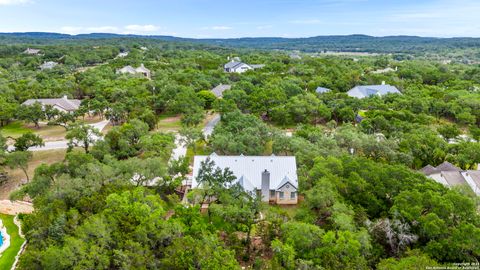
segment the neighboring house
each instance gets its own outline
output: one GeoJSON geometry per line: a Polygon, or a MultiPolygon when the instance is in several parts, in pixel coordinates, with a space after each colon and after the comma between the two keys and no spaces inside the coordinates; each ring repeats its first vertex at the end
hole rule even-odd
{"type": "Polygon", "coordinates": [[[254,70],[252,69],[254,68],[249,65],[242,62],[240,62],[232,61],[224,65],[224,71],[228,73],[243,73],[249,70],[254,70]]]}
{"type": "Polygon", "coordinates": [[[144,64],[141,64],[140,67],[136,68],[134,68],[131,66],[126,66],[118,70],[117,69],[117,74],[130,74],[134,75],[136,74],[140,74],[149,79],[151,79],[151,71],[144,66],[144,64]]]}
{"type": "Polygon", "coordinates": [[[41,66],[40,64],[40,69],[43,70],[47,70],[52,69],[59,64],[57,62],[49,61],[48,62],[44,62],[41,66]]]}
{"type": "Polygon", "coordinates": [[[331,89],[326,88],[322,87],[317,87],[316,92],[317,94],[321,94],[331,92],[331,89]]]}
{"type": "Polygon", "coordinates": [[[224,65],[224,71],[228,73],[243,73],[249,70],[259,69],[265,67],[265,65],[264,64],[260,64],[252,65],[241,62],[239,58],[235,57],[231,61],[224,65]]]}
{"type": "Polygon", "coordinates": [[[81,102],[80,100],[74,99],[68,99],[67,96],[63,96],[65,97],[54,99],[30,99],[25,101],[22,105],[28,106],[32,105],[36,103],[40,103],[41,104],[43,108],[48,105],[50,105],[54,108],[62,112],[73,112],[79,109],[81,102]]]}
{"type": "Polygon", "coordinates": [[[34,49],[28,48],[22,53],[32,55],[39,55],[39,54],[41,50],[37,49],[34,49]]]}
{"type": "Polygon", "coordinates": [[[401,92],[394,86],[388,85],[384,83],[383,81],[381,85],[375,85],[357,86],[348,91],[347,94],[351,97],[358,98],[362,99],[363,98],[374,96],[383,96],[387,94],[401,94],[401,92]]]}
{"type": "Polygon", "coordinates": [[[262,198],[263,202],[270,202],[278,204],[297,204],[298,200],[298,181],[296,160],[294,156],[242,156],[219,156],[214,153],[209,156],[195,156],[193,169],[192,188],[198,188],[198,183],[196,180],[201,167],[201,163],[209,158],[218,167],[222,169],[228,168],[234,175],[238,183],[247,191],[253,192],[262,198]]]}
{"type": "Polygon", "coordinates": [[[221,84],[211,90],[212,93],[218,98],[224,97],[223,96],[223,92],[231,89],[231,85],[227,85],[221,84]]]}
{"type": "Polygon", "coordinates": [[[441,184],[448,187],[452,187],[460,185],[467,185],[473,190],[476,195],[480,196],[480,170],[463,170],[459,168],[448,162],[445,162],[436,167],[429,165],[426,166],[420,170],[423,174],[441,184]]]}
{"type": "Polygon", "coordinates": [[[118,54],[117,57],[118,58],[123,58],[129,55],[129,52],[122,52],[118,54]]]}

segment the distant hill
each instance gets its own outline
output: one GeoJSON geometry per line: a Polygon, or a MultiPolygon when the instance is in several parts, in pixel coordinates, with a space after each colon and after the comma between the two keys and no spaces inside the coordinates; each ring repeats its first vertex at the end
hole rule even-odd
{"type": "Polygon", "coordinates": [[[25,33],[0,33],[0,44],[49,44],[61,42],[75,42],[81,40],[95,40],[102,39],[104,42],[110,39],[134,39],[138,41],[152,42],[157,41],[169,41],[195,43],[229,47],[242,48],[289,50],[299,50],[308,52],[329,51],[367,52],[386,53],[408,53],[441,52],[446,50],[459,49],[476,49],[480,48],[480,38],[441,38],[410,36],[397,36],[375,37],[366,35],[324,36],[320,36],[305,38],[288,38],[270,37],[248,38],[216,39],[202,39],[182,38],[170,36],[148,36],[99,33],[73,35],[54,33],[32,32],[25,33]]]}

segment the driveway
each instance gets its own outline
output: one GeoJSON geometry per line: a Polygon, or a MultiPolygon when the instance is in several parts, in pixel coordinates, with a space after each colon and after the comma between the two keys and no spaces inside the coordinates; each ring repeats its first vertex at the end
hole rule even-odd
{"type": "Polygon", "coordinates": [[[171,160],[177,160],[186,156],[187,151],[187,147],[181,142],[182,135],[181,137],[179,134],[176,134],[175,141],[176,148],[174,149],[173,149],[172,153],[171,160]]]}
{"type": "Polygon", "coordinates": [[[216,114],[214,118],[207,123],[204,128],[203,131],[205,138],[209,137],[212,134],[215,127],[219,122],[221,118],[220,115],[216,114]]]}

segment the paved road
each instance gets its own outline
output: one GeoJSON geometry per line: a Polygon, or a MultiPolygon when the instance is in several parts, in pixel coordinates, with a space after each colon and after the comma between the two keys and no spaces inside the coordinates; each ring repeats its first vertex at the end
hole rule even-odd
{"type": "Polygon", "coordinates": [[[203,130],[204,135],[206,138],[212,134],[215,127],[219,122],[220,120],[220,115],[217,114],[210,122],[208,122],[203,130]]]}
{"type": "MultiPolygon", "coordinates": [[[[29,151],[43,151],[48,150],[67,149],[68,147],[68,142],[67,140],[63,140],[61,141],[57,141],[45,142],[45,145],[41,147],[33,147],[29,148],[29,151]]],[[[105,120],[97,123],[89,124],[93,127],[96,128],[100,131],[101,131],[107,126],[109,122],[108,120],[105,120]]],[[[15,149],[12,145],[8,147],[8,150],[11,151],[15,149]]],[[[95,136],[95,140],[98,140],[102,138],[100,137],[95,136]]]]}

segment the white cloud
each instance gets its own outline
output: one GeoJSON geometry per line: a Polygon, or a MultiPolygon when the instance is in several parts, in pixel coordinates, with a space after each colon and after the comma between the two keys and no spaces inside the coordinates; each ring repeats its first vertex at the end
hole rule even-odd
{"type": "Polygon", "coordinates": [[[32,3],[32,1],[30,0],[0,0],[0,6],[16,5],[20,5],[32,3]]]}
{"type": "Polygon", "coordinates": [[[321,24],[322,22],[321,20],[317,19],[309,19],[305,20],[294,20],[289,22],[292,24],[299,24],[310,25],[321,24]]]}
{"type": "Polygon", "coordinates": [[[232,27],[228,26],[212,26],[210,27],[203,27],[200,29],[205,30],[209,30],[222,31],[234,29],[232,27]]]}
{"type": "Polygon", "coordinates": [[[126,33],[131,33],[133,34],[138,33],[155,32],[159,30],[160,30],[160,28],[159,26],[151,25],[129,25],[125,26],[126,33]]]}

